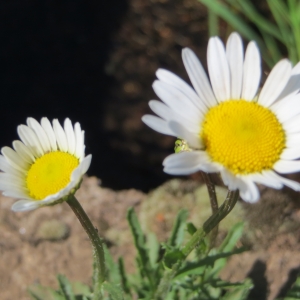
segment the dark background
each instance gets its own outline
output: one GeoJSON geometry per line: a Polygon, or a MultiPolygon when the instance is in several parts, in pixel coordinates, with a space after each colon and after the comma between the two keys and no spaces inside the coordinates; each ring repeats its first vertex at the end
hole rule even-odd
{"type": "Polygon", "coordinates": [[[103,185],[116,189],[135,188],[146,191],[158,185],[170,177],[163,173],[161,164],[163,159],[173,151],[174,139],[157,133],[146,127],[140,120],[142,115],[150,112],[147,102],[155,97],[151,87],[157,68],[163,67],[173,71],[187,79],[181,60],[181,49],[186,46],[194,48],[199,56],[205,57],[207,39],[206,10],[195,0],[129,0],[67,1],[8,0],[0,2],[0,12],[1,44],[0,49],[1,73],[0,146],[11,146],[12,141],[18,138],[16,131],[17,125],[26,123],[26,118],[30,116],[40,120],[44,115],[50,119],[58,118],[61,123],[68,116],[73,123],[79,121],[86,134],[86,154],[93,153],[93,160],[87,175],[95,175],[101,179],[103,185]]]}

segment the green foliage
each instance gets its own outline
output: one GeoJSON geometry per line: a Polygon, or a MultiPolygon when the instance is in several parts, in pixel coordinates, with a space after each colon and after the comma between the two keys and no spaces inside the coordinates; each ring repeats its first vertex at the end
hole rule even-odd
{"type": "Polygon", "coordinates": [[[300,276],[299,274],[295,282],[284,298],[276,299],[279,300],[295,300],[300,299],[300,276]]]}
{"type": "MultiPolygon", "coordinates": [[[[169,272],[176,263],[179,267],[172,281],[170,291],[166,290],[166,300],[186,300],[201,299],[242,300],[246,298],[252,287],[250,280],[246,280],[242,283],[229,283],[220,279],[219,274],[226,264],[228,257],[246,250],[240,248],[236,249],[235,246],[242,234],[243,224],[239,223],[232,227],[223,242],[218,248],[210,250],[207,242],[203,241],[198,245],[193,259],[185,260],[181,251],[185,230],[192,234],[197,230],[192,223],[187,223],[188,212],[184,210],[179,211],[174,223],[172,231],[166,243],[159,245],[156,236],[152,233],[145,235],[142,230],[135,211],[131,208],[128,212],[127,217],[137,252],[137,271],[134,275],[126,273],[122,257],[115,263],[108,249],[104,248],[107,272],[105,281],[101,289],[99,299],[108,300],[129,300],[134,298],[147,300],[158,299],[156,292],[165,272],[169,272]],[[180,260],[184,261],[178,264],[180,260]]],[[[70,283],[64,275],[58,275],[59,290],[55,290],[37,285],[30,288],[31,299],[38,300],[92,300],[94,295],[86,285],[75,283],[70,283]]]]}
{"type": "MultiPolygon", "coordinates": [[[[284,0],[267,0],[269,12],[263,14],[270,13],[274,19],[265,17],[252,2],[251,0],[226,0],[222,1],[216,0],[198,0],[202,3],[209,9],[209,14],[213,14],[219,17],[225,21],[235,30],[236,30],[249,40],[255,40],[259,46],[264,60],[271,68],[280,59],[287,55],[291,61],[295,64],[300,60],[300,2],[293,0],[286,1],[284,0]],[[279,49],[283,49],[282,53],[279,49]]],[[[214,19],[209,19],[210,32],[215,35],[218,35],[217,29],[218,27],[218,20],[215,16],[214,19]]]]}

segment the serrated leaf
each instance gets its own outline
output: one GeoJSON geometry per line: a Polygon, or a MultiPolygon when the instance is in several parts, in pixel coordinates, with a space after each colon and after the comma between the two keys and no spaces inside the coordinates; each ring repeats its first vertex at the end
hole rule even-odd
{"type": "Polygon", "coordinates": [[[57,279],[59,283],[60,289],[62,293],[65,298],[65,300],[76,300],[73,292],[72,287],[68,279],[63,275],[59,274],[58,276],[57,274],[57,279]]]}
{"type": "Polygon", "coordinates": [[[146,274],[150,271],[149,261],[149,257],[145,245],[145,238],[140,226],[137,216],[133,208],[129,208],[127,214],[127,218],[133,237],[135,246],[137,250],[139,257],[139,262],[143,272],[146,274]]]}

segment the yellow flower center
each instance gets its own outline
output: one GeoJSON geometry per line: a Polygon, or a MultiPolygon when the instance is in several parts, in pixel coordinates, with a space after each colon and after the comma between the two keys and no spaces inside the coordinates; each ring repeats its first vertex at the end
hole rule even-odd
{"type": "Polygon", "coordinates": [[[71,175],[74,170],[79,164],[79,160],[74,156],[68,153],[58,151],[48,153],[37,159],[30,168],[27,175],[27,186],[29,193],[31,197],[37,200],[41,200],[50,195],[54,194],[58,192],[69,184],[71,179],[71,175]]]}
{"type": "Polygon", "coordinates": [[[206,151],[214,162],[218,162],[224,166],[234,174],[247,174],[259,172],[270,169],[279,158],[285,146],[285,133],[281,125],[273,112],[255,102],[250,102],[243,100],[229,100],[211,108],[205,116],[202,129],[200,136],[203,139],[206,151]]]}

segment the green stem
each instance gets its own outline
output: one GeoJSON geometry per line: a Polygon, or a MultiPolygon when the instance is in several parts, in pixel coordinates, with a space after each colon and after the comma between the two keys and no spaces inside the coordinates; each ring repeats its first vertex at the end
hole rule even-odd
{"type": "Polygon", "coordinates": [[[69,197],[67,201],[68,204],[71,208],[80,222],[82,226],[86,232],[92,244],[93,251],[93,255],[95,267],[95,271],[96,279],[94,283],[94,299],[100,299],[100,293],[102,284],[105,280],[105,262],[103,244],[100,237],[99,237],[97,229],[95,228],[87,215],[80,204],[77,200],[74,195],[69,197]]]}
{"type": "MultiPolygon", "coordinates": [[[[218,209],[218,204],[216,192],[215,188],[215,184],[213,182],[210,174],[205,172],[201,172],[202,174],[203,179],[207,187],[207,189],[209,196],[211,206],[212,214],[216,213],[218,209]]],[[[210,249],[213,248],[218,234],[218,224],[217,224],[210,234],[210,249]]]]}
{"type": "Polygon", "coordinates": [[[170,288],[172,281],[180,267],[182,263],[191,252],[192,250],[196,248],[203,238],[228,215],[235,205],[239,197],[239,193],[237,189],[236,191],[229,191],[226,198],[224,202],[219,208],[204,224],[204,225],[195,232],[192,237],[181,250],[182,258],[175,263],[171,269],[165,272],[163,277],[161,280],[156,293],[154,299],[159,300],[164,300],[166,297],[170,288]]]}

